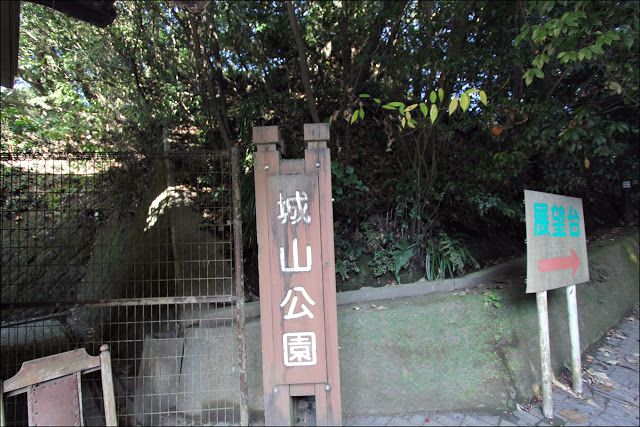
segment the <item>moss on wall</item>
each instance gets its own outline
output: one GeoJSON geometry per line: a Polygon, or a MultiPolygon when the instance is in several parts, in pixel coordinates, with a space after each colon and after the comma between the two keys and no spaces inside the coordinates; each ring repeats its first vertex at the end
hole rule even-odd
{"type": "MultiPolygon", "coordinates": [[[[524,269],[511,273],[511,285],[501,289],[473,289],[467,292],[441,293],[415,297],[340,306],[338,313],[343,413],[348,414],[385,414],[427,410],[449,410],[475,408],[505,408],[530,398],[539,391],[539,358],[536,303],[535,294],[525,294],[524,269]],[[486,291],[502,298],[500,308],[485,304],[486,291]]],[[[580,322],[581,342],[583,350],[597,340],[609,328],[617,323],[638,301],[638,233],[635,229],[629,234],[589,246],[589,257],[591,282],[577,286],[580,322]]],[[[570,362],[565,290],[550,291],[549,298],[552,360],[555,371],[570,362]]],[[[262,391],[259,322],[255,319],[247,323],[248,369],[251,410],[262,410],[262,391]]]]}

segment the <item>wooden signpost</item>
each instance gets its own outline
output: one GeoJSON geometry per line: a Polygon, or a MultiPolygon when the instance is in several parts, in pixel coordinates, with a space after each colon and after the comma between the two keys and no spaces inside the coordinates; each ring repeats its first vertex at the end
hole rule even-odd
{"type": "Polygon", "coordinates": [[[525,205],[527,248],[527,293],[536,293],[538,311],[543,402],[543,412],[546,418],[553,418],[552,380],[547,299],[547,290],[566,287],[572,360],[572,376],[574,391],[582,394],[581,359],[576,292],[575,285],[589,281],[589,276],[582,200],[577,198],[525,190],[525,205]]]}
{"type": "Polygon", "coordinates": [[[336,303],[330,154],[326,144],[329,139],[329,124],[304,124],[304,138],[307,143],[304,159],[282,160],[278,148],[280,137],[277,126],[253,127],[253,140],[257,148],[255,164],[256,210],[259,257],[263,377],[266,425],[293,425],[292,397],[314,396],[316,401],[316,417],[318,425],[341,425],[341,412],[336,303]]]}

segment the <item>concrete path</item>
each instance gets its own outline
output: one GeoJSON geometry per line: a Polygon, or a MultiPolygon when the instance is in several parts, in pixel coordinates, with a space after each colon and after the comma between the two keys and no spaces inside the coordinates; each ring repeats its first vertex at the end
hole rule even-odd
{"type": "Polygon", "coordinates": [[[553,425],[582,426],[640,426],[639,393],[639,311],[637,306],[632,314],[621,321],[616,328],[610,330],[602,340],[583,356],[583,395],[579,398],[560,388],[554,386],[553,396],[554,404],[554,419],[548,420],[541,414],[541,403],[518,407],[517,411],[496,413],[484,412],[446,413],[434,412],[387,416],[343,416],[343,423],[348,426],[394,426],[398,425],[421,426],[549,426],[553,425]]]}

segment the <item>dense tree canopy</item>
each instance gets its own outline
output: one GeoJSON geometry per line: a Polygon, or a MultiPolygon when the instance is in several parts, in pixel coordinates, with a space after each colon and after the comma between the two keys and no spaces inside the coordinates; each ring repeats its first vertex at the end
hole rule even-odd
{"type": "MultiPolygon", "coordinates": [[[[157,130],[164,126],[188,128],[202,146],[221,149],[237,143],[250,154],[251,125],[279,125],[286,140],[285,156],[300,156],[302,123],[318,120],[331,122],[339,275],[346,278],[361,270],[363,255],[373,276],[399,278],[399,273],[412,259],[434,276],[457,273],[473,262],[463,238],[481,233],[495,237],[522,236],[522,191],[526,188],[584,197],[588,219],[598,222],[610,221],[619,203],[620,180],[638,177],[638,56],[639,2],[541,1],[400,1],[303,1],[291,3],[271,1],[209,2],[203,12],[193,11],[165,1],[117,2],[118,17],[110,27],[101,30],[32,3],[22,7],[18,83],[16,90],[2,90],[2,150],[97,150],[158,148],[157,130]],[[393,102],[397,108],[383,108],[393,102]]],[[[247,184],[251,184],[251,156],[246,157],[247,184]]]]}

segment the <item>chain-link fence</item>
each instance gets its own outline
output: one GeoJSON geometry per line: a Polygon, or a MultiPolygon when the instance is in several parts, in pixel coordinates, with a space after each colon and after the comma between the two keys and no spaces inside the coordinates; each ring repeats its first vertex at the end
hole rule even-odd
{"type": "MultiPolygon", "coordinates": [[[[119,425],[228,425],[240,423],[240,379],[238,366],[237,297],[234,276],[234,222],[232,156],[229,152],[167,151],[155,154],[126,153],[0,153],[1,286],[2,298],[1,334],[2,380],[14,375],[24,361],[84,346],[94,356],[103,342],[110,344],[119,425]]],[[[85,421],[88,425],[104,424],[98,375],[88,374],[82,386],[85,421]]],[[[25,395],[7,399],[6,414],[9,424],[24,424],[26,417],[25,395]]]]}

